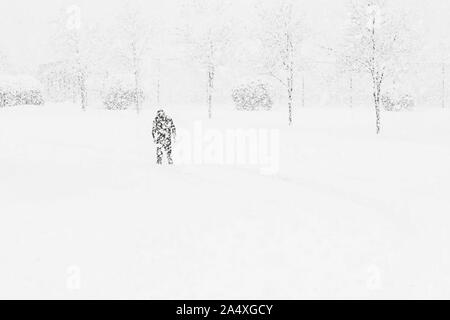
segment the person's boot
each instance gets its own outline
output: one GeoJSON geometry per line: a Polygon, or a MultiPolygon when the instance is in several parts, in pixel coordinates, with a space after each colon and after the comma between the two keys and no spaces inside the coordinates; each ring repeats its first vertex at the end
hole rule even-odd
{"type": "Polygon", "coordinates": [[[173,165],[173,160],[171,154],[171,152],[168,152],[167,156],[168,160],[168,164],[171,165],[173,165]]]}

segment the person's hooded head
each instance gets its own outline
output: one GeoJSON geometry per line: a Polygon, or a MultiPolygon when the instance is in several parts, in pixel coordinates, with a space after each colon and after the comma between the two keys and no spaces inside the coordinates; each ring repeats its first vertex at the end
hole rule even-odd
{"type": "Polygon", "coordinates": [[[165,114],[164,110],[161,109],[157,111],[157,117],[162,118],[166,117],[165,116],[165,114]]]}

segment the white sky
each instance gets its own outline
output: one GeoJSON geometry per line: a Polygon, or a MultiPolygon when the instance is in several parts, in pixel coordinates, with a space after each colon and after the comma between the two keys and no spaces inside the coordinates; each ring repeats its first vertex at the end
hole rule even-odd
{"type": "MultiPolygon", "coordinates": [[[[127,1],[122,0],[3,0],[0,3],[0,12],[5,13],[0,20],[0,50],[6,53],[13,63],[28,68],[34,68],[39,64],[51,60],[51,48],[49,43],[52,33],[51,22],[57,19],[65,12],[66,8],[72,5],[81,6],[83,19],[90,23],[95,22],[101,25],[109,25],[127,1]]],[[[423,28],[427,44],[436,45],[442,37],[449,39],[446,35],[450,29],[450,2],[446,0],[387,0],[410,11],[416,17],[423,28]]],[[[342,25],[342,20],[345,16],[345,6],[348,0],[303,0],[306,13],[314,35],[324,41],[330,41],[335,40],[342,25]]],[[[170,23],[176,23],[178,8],[181,2],[186,0],[148,0],[143,2],[146,11],[156,11],[170,23]]],[[[235,9],[236,18],[241,19],[247,23],[252,23],[253,16],[250,9],[256,0],[231,0],[235,9]]]]}

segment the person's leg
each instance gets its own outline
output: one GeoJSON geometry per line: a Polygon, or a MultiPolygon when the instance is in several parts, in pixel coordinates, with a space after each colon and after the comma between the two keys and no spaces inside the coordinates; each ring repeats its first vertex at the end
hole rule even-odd
{"type": "Polygon", "coordinates": [[[167,154],[168,164],[171,165],[173,164],[172,153],[172,149],[170,145],[169,145],[166,150],[167,154]]]}
{"type": "Polygon", "coordinates": [[[163,147],[164,147],[164,151],[165,151],[167,156],[168,164],[171,165],[173,164],[172,153],[172,151],[171,142],[169,138],[168,140],[166,140],[163,147]]]}
{"type": "Polygon", "coordinates": [[[161,146],[159,144],[157,147],[157,164],[161,165],[162,163],[163,155],[163,151],[161,146]]]}

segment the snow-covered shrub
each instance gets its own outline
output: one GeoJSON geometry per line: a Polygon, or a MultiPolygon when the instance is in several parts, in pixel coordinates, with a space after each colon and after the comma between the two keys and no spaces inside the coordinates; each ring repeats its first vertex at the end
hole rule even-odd
{"type": "Polygon", "coordinates": [[[125,89],[121,87],[114,87],[116,88],[111,88],[104,98],[104,104],[108,110],[125,110],[132,106],[136,104],[137,99],[139,99],[139,103],[143,102],[145,98],[144,94],[142,90],[135,90],[125,89]]]}
{"type": "Polygon", "coordinates": [[[234,89],[232,93],[232,97],[237,109],[250,111],[255,110],[269,110],[273,107],[273,102],[270,96],[267,84],[260,82],[251,82],[241,86],[234,89]]]}
{"type": "Polygon", "coordinates": [[[16,93],[16,101],[17,105],[42,105],[44,104],[44,100],[42,96],[42,93],[38,90],[24,90],[16,93]]]}
{"type": "Polygon", "coordinates": [[[388,95],[383,95],[381,100],[383,106],[386,111],[406,111],[411,110],[414,106],[414,102],[413,98],[409,95],[405,95],[400,97],[401,98],[393,98],[392,96],[388,95]]]}
{"type": "Polygon", "coordinates": [[[12,106],[27,105],[43,105],[44,101],[39,85],[35,79],[31,77],[27,76],[4,76],[0,78],[0,107],[12,106]]]}

